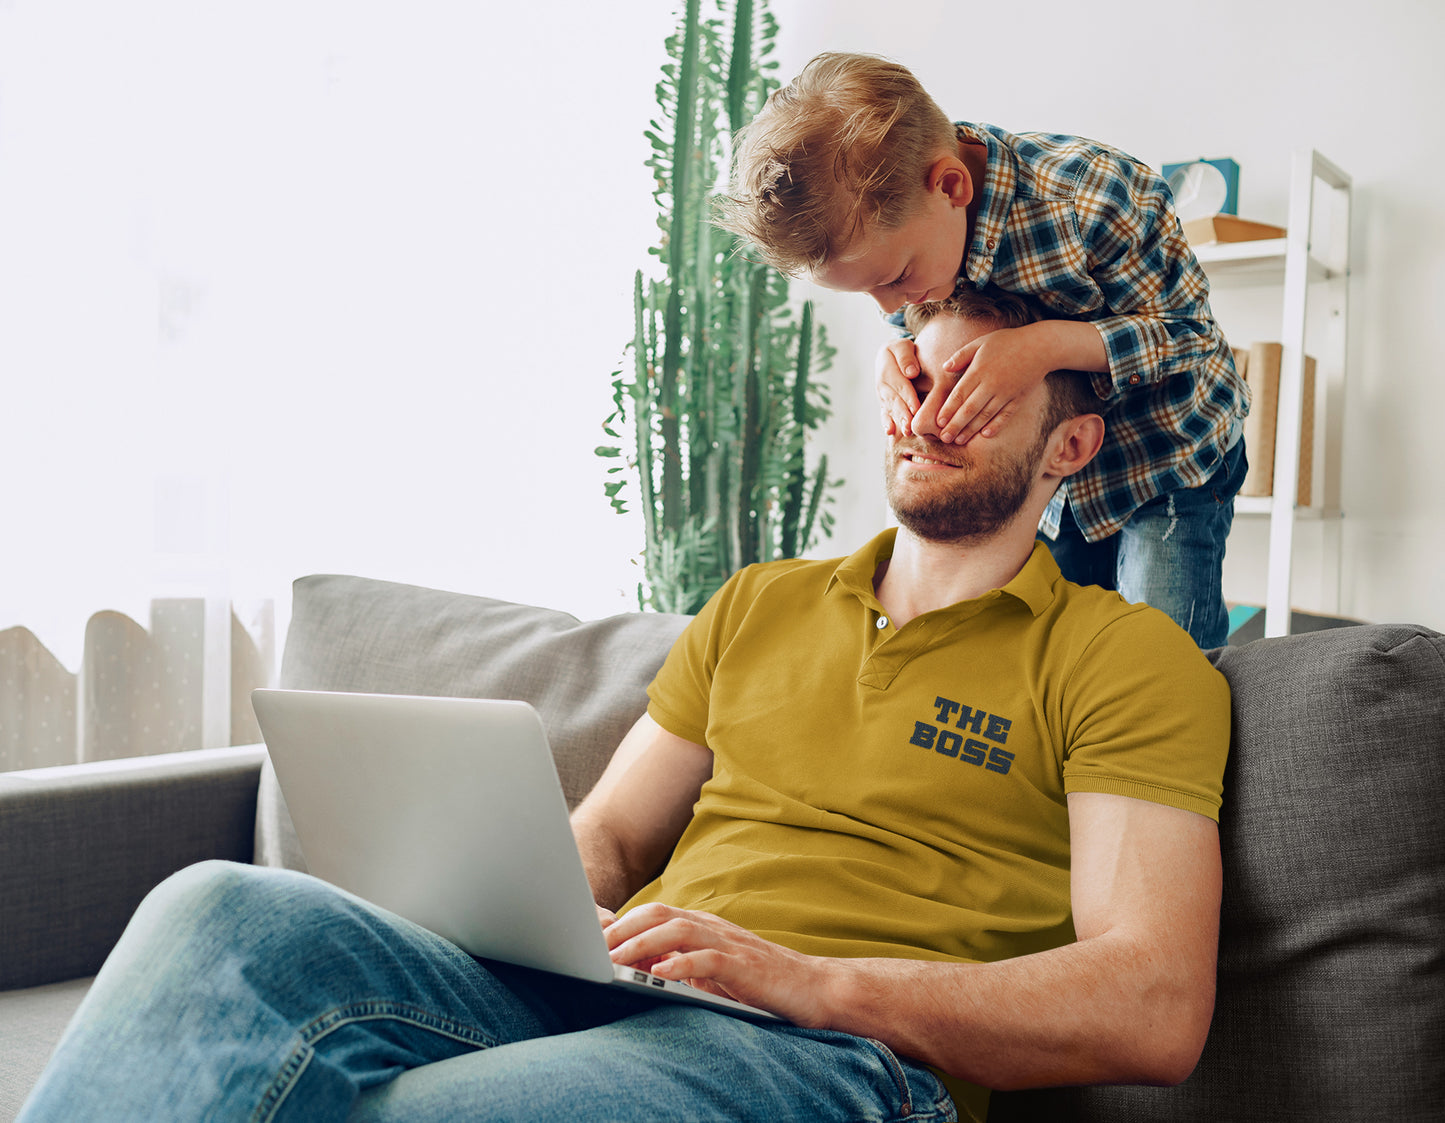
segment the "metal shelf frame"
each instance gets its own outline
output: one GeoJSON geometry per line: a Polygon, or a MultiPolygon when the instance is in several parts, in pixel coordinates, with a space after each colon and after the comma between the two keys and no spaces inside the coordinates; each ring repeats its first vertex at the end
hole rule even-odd
{"type": "MultiPolygon", "coordinates": [[[[1305,147],[1292,153],[1288,221],[1285,238],[1249,242],[1217,243],[1196,247],[1196,256],[1215,286],[1282,283],[1281,363],[1272,496],[1264,499],[1236,499],[1236,515],[1267,515],[1270,521],[1265,636],[1289,634],[1295,524],[1298,517],[1340,520],[1340,455],[1343,420],[1342,389],[1348,358],[1348,305],[1352,184],[1350,176],[1315,150],[1305,147]],[[1332,321],[1336,325],[1330,345],[1341,382],[1336,392],[1323,394],[1325,437],[1324,472],[1316,484],[1319,503],[1300,509],[1288,497],[1296,496],[1301,446],[1306,333],[1312,292],[1322,280],[1336,282],[1332,321]]],[[[1340,542],[1336,527],[1330,561],[1338,600],[1340,542]]]]}

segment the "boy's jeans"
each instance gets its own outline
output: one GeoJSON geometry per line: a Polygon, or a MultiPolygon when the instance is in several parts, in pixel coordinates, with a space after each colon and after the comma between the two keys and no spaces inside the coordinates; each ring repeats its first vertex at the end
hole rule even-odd
{"type": "Polygon", "coordinates": [[[174,874],[145,900],[87,996],[20,1117],[22,1121],[330,1121],[536,1119],[953,1120],[954,1107],[935,1075],[874,1042],[841,1033],[761,1026],[704,1009],[663,1003],[521,968],[476,961],[443,939],[302,874],[211,861],[174,874]]]}
{"type": "Polygon", "coordinates": [[[1169,492],[1141,506],[1118,533],[1096,543],[1086,542],[1067,504],[1064,509],[1059,536],[1055,541],[1039,536],[1048,546],[1064,577],[1078,584],[1115,589],[1130,603],[1146,603],[1168,614],[1205,650],[1226,644],[1228,636],[1228,611],[1222,594],[1222,565],[1234,511],[1234,499],[1248,470],[1243,439],[1238,440],[1224,456],[1211,478],[1198,488],[1169,492]]]}

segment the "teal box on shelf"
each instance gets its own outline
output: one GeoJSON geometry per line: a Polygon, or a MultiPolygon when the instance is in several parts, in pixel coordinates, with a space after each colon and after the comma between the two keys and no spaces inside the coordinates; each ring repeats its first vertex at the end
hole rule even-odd
{"type": "Polygon", "coordinates": [[[1189,169],[1200,164],[1207,165],[1217,171],[1224,181],[1225,187],[1224,200],[1217,213],[1232,215],[1238,215],[1238,199],[1239,165],[1235,160],[1228,158],[1202,159],[1163,165],[1161,170],[1163,177],[1170,185],[1175,194],[1179,194],[1178,184],[1182,178],[1189,175],[1189,169]]]}

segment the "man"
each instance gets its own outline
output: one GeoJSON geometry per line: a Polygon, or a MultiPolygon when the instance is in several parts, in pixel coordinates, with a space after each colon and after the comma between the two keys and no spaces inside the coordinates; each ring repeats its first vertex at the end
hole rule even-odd
{"type": "MultiPolygon", "coordinates": [[[[660,1004],[470,957],[446,942],[301,875],[213,864],[178,873],[142,904],[21,1118],[56,1119],[629,1119],[982,1119],[989,1087],[1106,1081],[1180,1081],[1196,1064],[1211,1017],[1221,871],[1215,823],[1229,722],[1226,686],[1185,634],[1157,611],[1064,582],[1033,530],[1055,487],[1099,449],[1103,420],[1071,403],[1068,374],[1039,385],[1005,432],[959,450],[919,433],[891,439],[886,458],[889,498],[901,525],[841,562],[787,561],[745,569],[710,601],[677,644],[650,689],[651,704],[573,820],[614,958],[772,1010],[792,1024],[764,1025],[692,1007],[660,1004]]],[[[925,375],[977,333],[1006,324],[1009,306],[950,302],[916,332],[925,375]]]]}

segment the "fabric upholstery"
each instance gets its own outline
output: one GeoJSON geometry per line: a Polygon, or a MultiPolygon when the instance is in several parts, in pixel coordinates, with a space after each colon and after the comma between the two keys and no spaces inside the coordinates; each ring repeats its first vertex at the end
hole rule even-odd
{"type": "Polygon", "coordinates": [[[1079,1118],[1104,1121],[1259,1119],[1272,1120],[1438,1120],[1445,1106],[1445,637],[1414,627],[1380,625],[1338,629],[1220,649],[1212,657],[1233,687],[1234,733],[1221,828],[1225,885],[1216,1008],[1205,1055],[1191,1078],[1178,1089],[1098,1088],[1077,1093],[1079,1118]]]}
{"type": "Polygon", "coordinates": [[[144,895],[164,877],[191,863],[216,856],[244,862],[251,860],[261,748],[235,747],[157,756],[136,762],[107,762],[0,775],[0,990],[38,986],[96,972],[144,895]]]}
{"type": "MultiPolygon", "coordinates": [[[[585,623],[564,612],[358,577],[317,575],[300,579],[294,584],[292,613],[279,680],[285,688],[526,700],[537,708],[546,726],[566,798],[573,807],[594,784],[623,735],[646,709],[645,688],[688,619],[680,615],[628,613],[585,623]]],[[[289,820],[269,763],[262,779],[256,845],[258,862],[302,868],[289,820]]]]}
{"type": "Polygon", "coordinates": [[[73,1014],[90,987],[91,977],[83,977],[37,987],[0,991],[0,1086],[0,1123],[9,1123],[15,1118],[73,1014]]]}

